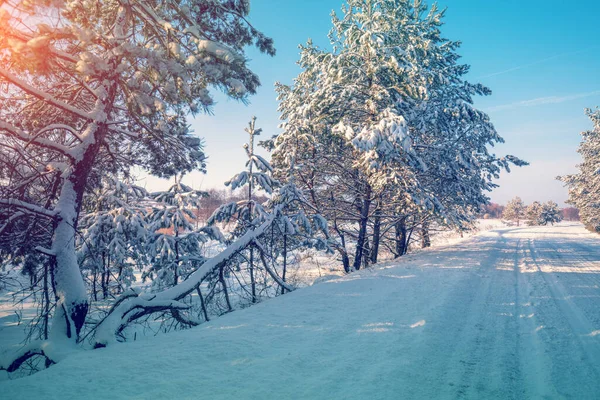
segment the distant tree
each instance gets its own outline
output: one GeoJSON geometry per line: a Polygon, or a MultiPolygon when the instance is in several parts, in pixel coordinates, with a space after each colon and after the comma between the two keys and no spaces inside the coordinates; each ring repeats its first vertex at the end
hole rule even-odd
{"type": "Polygon", "coordinates": [[[566,207],[561,210],[563,220],[572,221],[579,221],[580,219],[579,211],[577,208],[571,207],[566,207]]]}
{"type": "Polygon", "coordinates": [[[205,192],[195,190],[181,182],[182,176],[177,176],[173,185],[168,190],[151,194],[153,200],[152,209],[148,217],[148,226],[150,230],[147,251],[152,263],[151,267],[144,273],[143,278],[151,277],[154,287],[159,288],[177,285],[183,276],[183,280],[205,260],[202,254],[201,245],[211,239],[210,235],[197,225],[195,211],[199,209],[200,199],[206,196],[205,192]]]}
{"type": "Polygon", "coordinates": [[[545,225],[549,224],[554,225],[554,223],[559,223],[562,219],[561,211],[557,204],[553,201],[548,201],[542,205],[541,211],[539,215],[539,219],[538,220],[540,225],[545,225]]]}
{"type": "Polygon", "coordinates": [[[496,203],[490,202],[490,203],[485,205],[484,208],[483,213],[488,215],[488,218],[498,219],[502,218],[502,215],[504,210],[504,206],[501,205],[496,203]]]}
{"type": "Polygon", "coordinates": [[[516,222],[518,227],[520,225],[520,221],[525,218],[525,213],[526,209],[524,204],[520,197],[516,197],[508,202],[503,212],[503,217],[504,219],[516,222]]]}
{"type": "Polygon", "coordinates": [[[531,225],[539,225],[541,224],[540,220],[540,216],[541,216],[543,208],[542,204],[538,201],[534,201],[531,205],[527,206],[525,213],[525,218],[530,222],[527,222],[531,225]]]}

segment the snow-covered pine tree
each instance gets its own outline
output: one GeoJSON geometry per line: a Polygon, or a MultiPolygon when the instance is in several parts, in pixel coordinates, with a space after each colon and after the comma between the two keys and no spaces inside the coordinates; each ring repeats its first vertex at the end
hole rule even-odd
{"type": "Polygon", "coordinates": [[[292,86],[278,85],[283,133],[276,140],[273,161],[277,173],[288,170],[291,150],[296,149],[298,167],[302,169],[300,183],[314,205],[332,224],[332,233],[338,237],[336,248],[347,271],[359,268],[372,257],[363,257],[375,247],[377,232],[388,232],[380,224],[399,224],[399,236],[403,236],[401,220],[418,210],[420,223],[433,220],[460,228],[469,224],[482,205],[489,201],[484,193],[494,187],[492,180],[511,163],[525,165],[522,161],[510,156],[499,158],[488,152],[487,146],[502,141],[486,114],[472,107],[473,96],[490,94],[486,87],[467,83],[464,79],[469,67],[458,64],[457,43],[442,39],[439,28],[443,15],[435,6],[428,11],[422,2],[390,0],[349,0],[341,18],[332,15],[333,28],[330,35],[333,51],[321,50],[310,41],[302,47],[299,64],[302,70],[292,86]],[[407,211],[379,209],[378,204],[405,205],[407,211]],[[349,251],[354,246],[354,261],[350,262],[349,251]]]}
{"type": "Polygon", "coordinates": [[[544,203],[541,208],[541,212],[539,217],[539,221],[541,225],[547,225],[549,224],[554,225],[554,224],[562,221],[562,216],[561,211],[557,203],[553,201],[549,201],[544,203]]]}
{"type": "Polygon", "coordinates": [[[399,14],[408,15],[407,4],[401,4],[396,12],[389,13],[382,10],[391,2],[351,1],[344,9],[343,19],[332,16],[333,27],[330,37],[335,52],[322,51],[310,42],[301,48],[300,65],[304,70],[297,78],[293,87],[278,85],[284,132],[278,139],[274,156],[278,169],[288,170],[285,153],[302,145],[296,152],[299,167],[307,169],[301,176],[314,204],[332,224],[333,231],[339,238],[337,249],[347,271],[360,268],[365,259],[369,222],[374,211],[373,205],[386,185],[395,179],[411,184],[413,174],[410,165],[418,169],[421,164],[415,155],[404,118],[398,114],[395,105],[407,88],[404,79],[408,70],[399,64],[404,50],[399,44],[409,42],[408,32],[393,25],[400,23],[399,14]],[[349,240],[355,241],[354,261],[350,259],[349,240]]]}
{"type": "Polygon", "coordinates": [[[104,299],[109,296],[111,279],[115,282],[116,288],[111,294],[118,294],[130,287],[135,280],[134,269],[141,270],[148,261],[145,250],[148,237],[148,233],[146,220],[147,210],[144,206],[148,194],[143,188],[120,181],[110,176],[105,176],[100,187],[86,194],[79,223],[81,234],[77,237],[78,257],[81,270],[91,283],[91,292],[93,300],[98,300],[98,294],[100,290],[104,299]]]}
{"type": "MultiPolygon", "coordinates": [[[[318,215],[307,217],[302,206],[310,206],[292,183],[282,187],[271,176],[272,168],[267,160],[255,153],[252,142],[260,132],[253,119],[246,131],[250,136],[250,141],[245,147],[248,159],[245,170],[226,183],[234,189],[241,189],[249,195],[242,200],[226,204],[217,209],[209,219],[207,227],[201,228],[200,232],[220,241],[224,246],[218,254],[201,259],[191,270],[188,278],[171,287],[161,289],[156,287],[152,293],[143,293],[138,290],[128,290],[116,302],[105,317],[97,323],[93,330],[93,345],[101,348],[117,338],[123,338],[122,332],[131,324],[159,312],[165,320],[173,317],[180,326],[194,326],[209,318],[209,314],[217,315],[230,311],[235,307],[248,305],[264,296],[276,295],[293,289],[278,272],[277,264],[281,261],[286,265],[287,255],[311,247],[328,250],[327,236],[318,234],[326,230],[326,221],[318,215]],[[273,196],[264,204],[258,203],[257,190],[273,196]],[[222,236],[216,226],[220,223],[230,226],[228,237],[222,236]],[[249,261],[253,258],[255,262],[253,266],[254,280],[249,282],[249,261]],[[246,190],[252,181],[252,191],[246,190]],[[199,294],[193,299],[192,292],[199,294]],[[196,312],[203,313],[200,319],[196,312]],[[251,249],[255,256],[249,256],[251,249]],[[282,246],[282,241],[288,244],[282,246]]],[[[190,260],[199,261],[196,257],[187,256],[190,260]]]]}
{"type": "Polygon", "coordinates": [[[151,205],[152,209],[148,216],[148,225],[150,232],[147,249],[147,253],[150,258],[150,267],[144,272],[143,279],[149,278],[156,289],[160,289],[177,285],[181,280],[185,280],[187,276],[205,261],[202,245],[212,239],[215,231],[197,226],[197,212],[200,207],[200,200],[207,196],[206,192],[195,190],[181,182],[184,176],[177,176],[173,185],[167,191],[152,193],[150,196],[153,201],[151,205]]]}
{"type": "MultiPolygon", "coordinates": [[[[296,155],[292,155],[291,167],[286,178],[286,184],[282,185],[278,184],[271,198],[266,204],[266,209],[271,210],[279,209],[280,215],[272,226],[270,239],[267,235],[261,250],[261,256],[269,258],[274,267],[280,261],[282,273],[282,281],[286,283],[286,277],[289,266],[298,263],[292,261],[292,255],[301,253],[309,249],[315,249],[329,253],[333,253],[332,244],[328,232],[328,223],[314,208],[296,184],[297,173],[293,159],[296,155]]],[[[267,149],[273,149],[271,140],[260,143],[267,149]]],[[[286,287],[281,285],[281,294],[285,293],[286,287]]]]}
{"type": "Polygon", "coordinates": [[[528,221],[529,226],[530,225],[541,225],[540,218],[540,217],[542,213],[542,204],[538,201],[534,201],[533,203],[526,207],[525,213],[525,217],[528,221]]]}
{"type": "Polygon", "coordinates": [[[504,209],[503,214],[503,218],[510,221],[516,222],[517,226],[520,226],[520,221],[526,217],[525,211],[526,212],[525,204],[523,202],[520,197],[517,196],[508,202],[504,209]]]}
{"type": "Polygon", "coordinates": [[[469,66],[458,63],[460,57],[457,53],[460,43],[442,38],[440,29],[445,11],[439,11],[435,5],[428,11],[424,2],[415,2],[415,14],[423,16],[423,23],[414,26],[420,37],[427,38],[426,46],[408,53],[407,57],[412,65],[425,65],[419,72],[420,86],[417,102],[404,102],[399,107],[408,124],[416,151],[428,168],[418,174],[420,185],[434,195],[426,200],[422,219],[426,227],[430,225],[462,231],[472,228],[481,209],[489,200],[487,193],[497,186],[493,182],[502,170],[510,171],[510,164],[521,166],[528,164],[513,156],[499,157],[489,152],[489,148],[503,141],[493,126],[488,115],[472,106],[474,97],[491,95],[491,91],[485,86],[468,82],[464,77],[469,72],[469,66]]]}
{"type": "MultiPolygon", "coordinates": [[[[187,115],[209,109],[213,103],[210,88],[222,89],[230,98],[241,99],[255,92],[259,82],[258,77],[248,69],[244,51],[246,46],[253,45],[263,52],[274,55],[273,42],[248,23],[249,2],[224,0],[113,1],[40,1],[10,0],[0,5],[0,80],[5,90],[0,98],[0,134],[7,145],[13,159],[50,161],[44,165],[37,161],[4,190],[0,199],[2,235],[10,235],[22,221],[40,221],[52,231],[50,243],[41,243],[35,249],[50,258],[58,302],[52,325],[51,340],[75,343],[85,321],[89,305],[87,291],[79,269],[75,246],[79,215],[85,191],[94,183],[95,171],[104,166],[114,171],[128,171],[132,165],[139,165],[156,175],[165,177],[186,171],[203,168],[205,159],[200,140],[192,135],[186,122],[187,115]],[[34,196],[27,196],[28,189],[35,187],[39,190],[34,196]]],[[[26,347],[1,369],[14,370],[31,356],[40,354],[56,359],[46,351],[57,346],[42,346],[38,343],[26,347]]]]}
{"type": "Polygon", "coordinates": [[[585,111],[591,120],[593,125],[592,129],[582,133],[582,140],[578,150],[583,160],[578,166],[579,172],[575,174],[557,178],[565,183],[569,190],[569,198],[568,203],[573,205],[579,209],[580,219],[589,230],[596,232],[600,232],[600,123],[600,109],[593,110],[589,109],[585,111]]]}
{"type": "MultiPolygon", "coordinates": [[[[256,192],[261,190],[270,195],[279,183],[271,177],[272,168],[269,162],[255,152],[255,139],[261,134],[262,129],[256,127],[256,117],[253,117],[245,129],[249,136],[249,141],[243,145],[247,158],[246,169],[233,177],[224,184],[234,190],[240,190],[246,193],[245,201],[234,202],[221,206],[209,219],[208,224],[235,222],[228,242],[240,237],[257,226],[265,213],[263,206],[256,201],[256,192]]],[[[237,263],[235,269],[247,272],[250,283],[250,290],[251,302],[254,303],[258,300],[257,291],[256,263],[254,246],[250,245],[246,253],[241,251],[235,259],[237,263]]]]}

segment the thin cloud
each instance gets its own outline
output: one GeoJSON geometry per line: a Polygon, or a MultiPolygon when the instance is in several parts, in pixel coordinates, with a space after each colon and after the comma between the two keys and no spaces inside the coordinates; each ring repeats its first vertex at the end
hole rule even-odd
{"type": "Polygon", "coordinates": [[[475,78],[478,80],[497,76],[520,70],[526,68],[534,66],[541,64],[560,58],[579,54],[587,52],[594,49],[600,48],[600,46],[594,46],[588,48],[572,52],[563,53],[559,54],[536,61],[518,66],[505,70],[489,74],[475,78]]]}
{"type": "Polygon", "coordinates": [[[578,99],[596,96],[600,96],[600,90],[592,92],[583,93],[565,96],[554,96],[535,98],[537,99],[526,100],[508,104],[491,107],[486,109],[487,112],[491,112],[500,111],[519,108],[526,107],[530,107],[548,104],[557,104],[566,102],[578,99]]]}

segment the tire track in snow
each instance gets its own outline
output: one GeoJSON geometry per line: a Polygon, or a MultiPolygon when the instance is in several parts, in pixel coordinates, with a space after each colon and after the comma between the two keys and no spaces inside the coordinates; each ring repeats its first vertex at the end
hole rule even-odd
{"type": "MultiPolygon", "coordinates": [[[[513,365],[514,353],[503,358],[504,347],[496,339],[497,333],[507,329],[507,318],[497,315],[503,309],[498,303],[511,302],[512,282],[498,282],[505,279],[512,280],[511,273],[504,270],[496,270],[495,266],[511,262],[512,251],[506,251],[507,240],[501,237],[493,240],[479,241],[479,246],[484,245],[490,249],[480,249],[478,256],[485,255],[477,267],[465,273],[463,279],[452,287],[444,305],[429,318],[438,322],[435,330],[432,324],[425,327],[426,354],[423,358],[423,362],[431,367],[422,372],[423,379],[434,384],[437,391],[434,397],[448,399],[473,398],[518,398],[514,394],[517,390],[513,382],[506,376],[505,371],[510,370],[513,377],[519,377],[518,365],[513,365]],[[507,363],[513,364],[510,368],[505,368],[507,363]]],[[[412,390],[407,398],[424,398],[412,390]]]]}
{"type": "Polygon", "coordinates": [[[560,396],[551,384],[552,378],[550,370],[551,362],[545,345],[540,338],[540,330],[544,328],[540,323],[539,311],[534,301],[538,290],[546,291],[547,287],[541,278],[536,274],[528,273],[533,262],[528,241],[528,248],[523,250],[523,264],[515,267],[519,291],[516,302],[523,308],[515,316],[518,329],[514,332],[519,338],[519,361],[523,375],[524,389],[524,398],[556,399],[560,396]]]}
{"type": "MultiPolygon", "coordinates": [[[[600,363],[600,349],[597,344],[589,340],[584,341],[583,336],[593,331],[593,327],[585,315],[570,298],[569,294],[557,276],[557,272],[552,272],[552,267],[562,267],[565,261],[553,242],[545,238],[540,241],[544,244],[541,249],[543,258],[550,268],[549,272],[544,272],[536,247],[537,240],[533,239],[528,240],[529,255],[537,271],[534,276],[540,277],[544,284],[541,290],[545,290],[549,296],[540,296],[540,303],[536,305],[540,320],[544,327],[540,332],[540,336],[544,341],[546,352],[550,357],[551,380],[555,389],[562,397],[578,399],[595,398],[589,396],[589,388],[596,388],[596,392],[600,394],[600,363]],[[577,386],[572,384],[578,382],[577,386]]],[[[581,279],[574,273],[569,274],[576,275],[575,279],[581,279]]]]}

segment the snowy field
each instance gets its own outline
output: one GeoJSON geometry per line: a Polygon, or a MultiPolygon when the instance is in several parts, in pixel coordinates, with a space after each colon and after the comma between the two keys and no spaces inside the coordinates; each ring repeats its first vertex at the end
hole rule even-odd
{"type": "Polygon", "coordinates": [[[194,329],[74,355],[47,370],[27,378],[0,383],[0,399],[74,399],[91,398],[114,399],[428,399],[596,399],[600,397],[600,238],[586,232],[579,224],[564,223],[554,227],[510,227],[484,232],[455,244],[407,256],[399,262],[386,264],[341,278],[336,278],[228,315],[194,329]]]}

